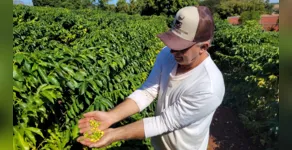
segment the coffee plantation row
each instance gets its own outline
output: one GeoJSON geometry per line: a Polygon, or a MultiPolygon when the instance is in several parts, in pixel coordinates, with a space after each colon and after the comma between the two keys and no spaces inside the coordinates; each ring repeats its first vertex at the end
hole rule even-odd
{"type": "MultiPolygon", "coordinates": [[[[160,17],[148,17],[130,16],[123,14],[116,14],[108,12],[98,12],[89,10],[71,11],[65,9],[43,8],[34,7],[14,6],[14,29],[13,33],[14,37],[14,57],[13,61],[14,95],[14,136],[15,146],[27,149],[29,146],[33,149],[39,148],[44,149],[68,149],[76,143],[76,138],[78,134],[78,129],[76,125],[77,119],[81,117],[84,112],[95,110],[108,110],[120,102],[134,90],[145,80],[159,50],[163,45],[156,37],[157,34],[166,30],[167,26],[164,18],[160,17]]],[[[134,118],[141,117],[152,114],[153,110],[146,110],[134,118]]],[[[120,146],[120,142],[113,146],[120,146]]]]}
{"type": "MultiPolygon", "coordinates": [[[[70,10],[59,8],[31,7],[18,5],[13,7],[13,33],[14,41],[13,50],[14,54],[13,63],[13,105],[14,119],[13,126],[14,149],[81,149],[81,145],[76,142],[78,135],[77,120],[82,117],[82,113],[94,110],[108,110],[116,105],[143,83],[152,67],[158,52],[164,46],[155,35],[167,30],[169,22],[167,18],[160,16],[145,16],[121,14],[96,10],[70,10]]],[[[264,32],[253,22],[249,22],[244,26],[233,26],[222,20],[216,20],[216,35],[210,53],[224,74],[226,85],[226,95],[223,104],[235,108],[239,113],[244,124],[254,138],[261,141],[263,147],[276,147],[270,142],[275,143],[278,135],[278,98],[279,62],[278,33],[272,32],[264,32]]],[[[125,141],[117,142],[111,145],[112,149],[120,147],[126,148],[151,149],[150,141],[147,139],[142,141],[125,141]]],[[[151,104],[146,110],[114,125],[118,126],[135,121],[144,117],[153,115],[155,104],[151,104]]]]}
{"type": "Polygon", "coordinates": [[[257,144],[262,146],[262,149],[269,148],[278,148],[279,124],[279,32],[264,32],[261,25],[260,25],[255,21],[249,21],[243,26],[234,26],[227,23],[228,21],[216,20],[216,32],[214,38],[214,47],[212,47],[211,51],[215,51],[213,57],[216,63],[224,74],[226,92],[223,104],[234,108],[239,114],[239,116],[244,126],[249,132],[250,138],[257,144]]]}

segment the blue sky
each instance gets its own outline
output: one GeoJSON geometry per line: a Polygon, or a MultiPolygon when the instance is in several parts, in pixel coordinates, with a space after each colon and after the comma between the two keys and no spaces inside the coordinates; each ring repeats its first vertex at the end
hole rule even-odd
{"type": "MultiPolygon", "coordinates": [[[[32,5],[32,0],[20,0],[25,3],[23,4],[32,5]]],[[[116,4],[118,0],[109,0],[109,4],[116,4]]],[[[270,0],[271,3],[277,3],[280,1],[278,0],[270,0]]]]}

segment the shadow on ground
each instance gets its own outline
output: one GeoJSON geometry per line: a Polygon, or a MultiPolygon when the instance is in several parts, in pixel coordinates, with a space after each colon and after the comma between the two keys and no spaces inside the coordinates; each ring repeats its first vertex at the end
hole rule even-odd
{"type": "Polygon", "coordinates": [[[210,131],[210,137],[209,141],[208,150],[260,150],[262,149],[252,144],[253,143],[249,140],[245,130],[244,130],[243,126],[238,119],[238,118],[233,110],[227,107],[220,106],[217,110],[214,115],[210,131]]]}

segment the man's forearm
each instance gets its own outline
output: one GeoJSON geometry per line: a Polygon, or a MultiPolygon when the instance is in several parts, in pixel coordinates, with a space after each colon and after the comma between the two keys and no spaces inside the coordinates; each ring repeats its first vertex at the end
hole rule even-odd
{"type": "Polygon", "coordinates": [[[112,123],[115,123],[121,120],[138,112],[139,112],[139,108],[135,101],[131,99],[127,98],[127,99],[108,112],[110,113],[111,118],[114,122],[112,123]]]}
{"type": "Polygon", "coordinates": [[[115,130],[114,133],[115,141],[125,140],[138,139],[143,139],[145,138],[144,127],[143,120],[140,120],[135,122],[118,128],[114,129],[115,130]]]}

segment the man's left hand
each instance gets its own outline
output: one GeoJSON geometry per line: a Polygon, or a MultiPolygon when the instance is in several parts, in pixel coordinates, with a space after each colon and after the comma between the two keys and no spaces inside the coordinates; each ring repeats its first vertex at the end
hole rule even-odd
{"type": "Polygon", "coordinates": [[[104,130],[104,134],[100,140],[96,142],[91,142],[90,139],[86,138],[83,136],[80,137],[76,140],[79,142],[84,145],[89,147],[92,148],[94,147],[99,148],[107,146],[116,141],[115,136],[115,129],[111,128],[107,128],[109,129],[104,130]]]}

